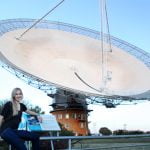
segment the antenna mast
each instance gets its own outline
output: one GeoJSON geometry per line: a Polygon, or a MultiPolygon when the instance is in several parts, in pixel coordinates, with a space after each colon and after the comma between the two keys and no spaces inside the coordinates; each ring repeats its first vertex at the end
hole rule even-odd
{"type": "Polygon", "coordinates": [[[107,13],[106,0],[100,0],[101,19],[101,30],[100,34],[101,38],[101,74],[102,84],[101,89],[103,92],[107,92],[107,84],[110,79],[111,81],[111,77],[112,73],[109,69],[108,62],[108,57],[109,55],[112,51],[111,44],[111,40],[109,28],[108,16],[107,13]],[[106,34],[107,32],[107,36],[106,34]]]}

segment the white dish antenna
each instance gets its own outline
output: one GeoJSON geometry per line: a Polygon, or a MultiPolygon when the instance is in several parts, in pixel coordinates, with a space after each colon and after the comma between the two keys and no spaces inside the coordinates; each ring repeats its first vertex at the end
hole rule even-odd
{"type": "MultiPolygon", "coordinates": [[[[98,96],[105,95],[109,96],[114,95],[125,96],[138,95],[146,92],[150,90],[150,72],[149,65],[150,55],[132,45],[111,36],[112,48],[112,52],[108,52],[107,57],[107,65],[109,69],[106,73],[107,82],[104,88],[102,79],[101,44],[100,33],[95,31],[71,25],[58,22],[41,21],[29,32],[24,35],[21,39],[17,40],[16,37],[18,37],[35,21],[28,19],[18,19],[16,20],[6,20],[0,22],[0,56],[2,61],[9,66],[16,69],[26,75],[29,75],[46,84],[52,85],[58,88],[66,89],[78,93],[89,95],[98,96]]],[[[109,43],[107,41],[103,41],[104,46],[109,48],[109,43]]]]}

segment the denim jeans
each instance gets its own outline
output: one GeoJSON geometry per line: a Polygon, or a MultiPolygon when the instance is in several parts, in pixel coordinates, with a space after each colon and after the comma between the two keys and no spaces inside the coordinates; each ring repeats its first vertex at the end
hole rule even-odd
{"type": "Polygon", "coordinates": [[[0,136],[1,136],[2,140],[3,139],[9,144],[17,150],[27,150],[27,149],[24,143],[24,139],[26,141],[31,141],[32,143],[32,150],[40,150],[39,145],[39,135],[33,132],[26,131],[22,130],[16,130],[9,128],[6,129],[2,132],[0,136]]]}

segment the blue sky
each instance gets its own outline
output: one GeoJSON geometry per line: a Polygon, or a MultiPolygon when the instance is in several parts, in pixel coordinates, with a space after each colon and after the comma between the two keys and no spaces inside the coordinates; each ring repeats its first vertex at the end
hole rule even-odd
{"type": "MultiPolygon", "coordinates": [[[[107,0],[108,15],[109,19],[110,31],[111,35],[126,41],[150,53],[150,28],[149,30],[150,24],[150,0],[107,0]]],[[[90,127],[95,133],[100,126],[108,126],[111,130],[122,128],[125,123],[128,129],[137,129],[150,130],[150,121],[148,118],[144,119],[144,114],[145,116],[150,113],[149,109],[150,103],[143,103],[135,106],[120,106],[115,109],[106,109],[105,107],[95,106],[90,106],[91,109],[94,109],[89,118],[91,122],[90,127]],[[99,117],[97,117],[97,114],[103,114],[99,117]]],[[[44,19],[58,21],[77,25],[89,28],[100,31],[100,5],[99,0],[65,0],[65,2],[51,14],[44,19]]],[[[0,20],[19,18],[34,18],[38,19],[51,9],[60,0],[28,0],[24,1],[18,0],[2,0],[0,6],[0,20]]],[[[18,86],[23,88],[24,94],[26,99],[31,99],[32,103],[38,104],[44,109],[48,112],[49,107],[47,106],[50,100],[44,93],[25,84],[1,68],[0,69],[0,98],[10,97],[11,88],[18,86]],[[46,101],[44,104],[40,103],[41,99],[46,101]]]]}
{"type": "MultiPolygon", "coordinates": [[[[112,35],[122,39],[139,47],[147,51],[150,51],[149,41],[150,29],[149,31],[150,21],[149,17],[150,5],[150,1],[148,0],[107,0],[108,15],[109,17],[110,31],[112,35]]],[[[77,25],[97,30],[100,31],[100,21],[99,0],[65,0],[65,2],[51,14],[45,19],[51,20],[60,21],[77,25]]],[[[29,0],[24,1],[16,0],[11,1],[9,0],[2,0],[0,7],[0,20],[4,19],[23,18],[39,18],[51,9],[55,4],[59,2],[59,0],[29,0]]]]}

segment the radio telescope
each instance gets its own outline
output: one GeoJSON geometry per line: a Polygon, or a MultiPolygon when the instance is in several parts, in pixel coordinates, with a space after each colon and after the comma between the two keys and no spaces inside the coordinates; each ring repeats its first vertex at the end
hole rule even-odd
{"type": "MultiPolygon", "coordinates": [[[[148,99],[150,96],[150,54],[126,42],[111,36],[112,51],[108,51],[104,49],[104,57],[102,61],[101,41],[101,37],[99,32],[85,28],[69,24],[58,22],[42,21],[35,25],[36,26],[21,38],[18,38],[21,34],[35,22],[35,20],[29,19],[16,19],[14,20],[6,20],[0,21],[0,57],[3,67],[25,81],[29,84],[42,90],[48,93],[55,91],[55,89],[61,89],[96,98],[103,97],[114,99],[118,98],[121,99],[148,99]]],[[[104,41],[104,47],[109,47],[108,41],[104,41]]]]}

